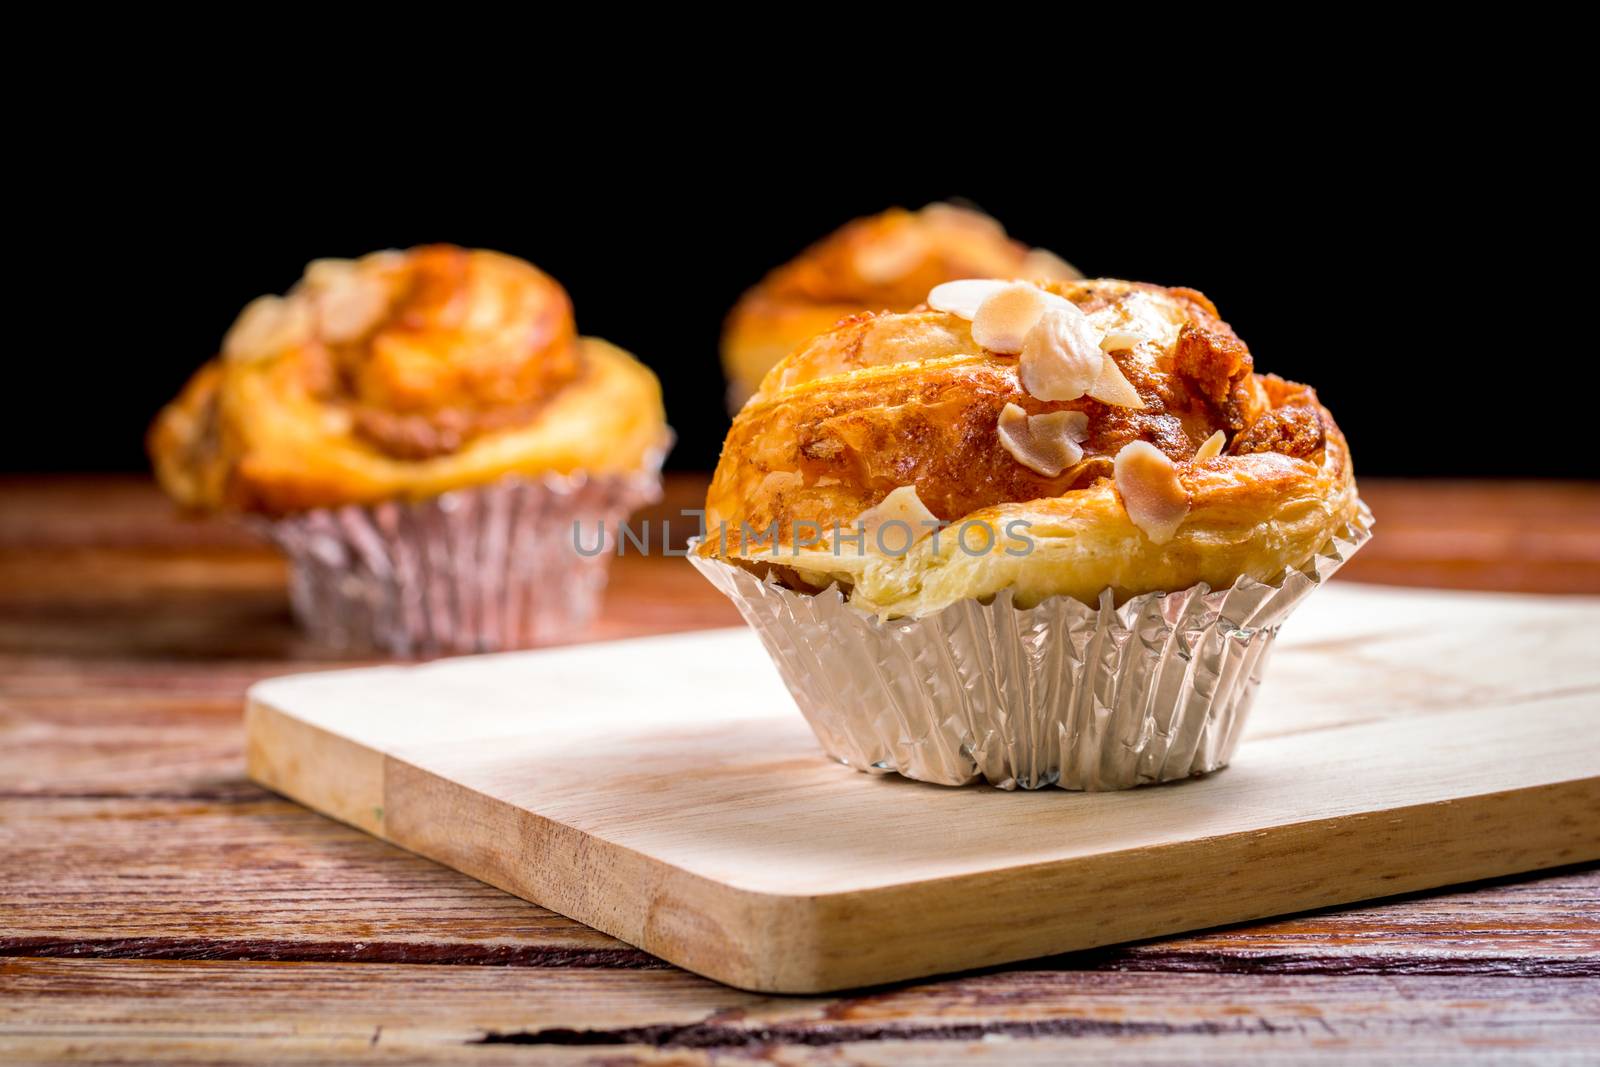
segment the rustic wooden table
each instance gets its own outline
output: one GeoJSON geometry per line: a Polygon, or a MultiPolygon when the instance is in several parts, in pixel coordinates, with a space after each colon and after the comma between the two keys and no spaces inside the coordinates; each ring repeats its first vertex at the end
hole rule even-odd
{"type": "MultiPolygon", "coordinates": [[[[0,1060],[342,1061],[368,1055],[429,1061],[694,1062],[748,1058],[863,1063],[969,1059],[1231,1062],[1241,1058],[1391,1060],[1414,1055],[1537,1061],[1592,1058],[1600,1047],[1600,867],[1569,869],[848,995],[797,999],[744,993],[685,973],[604,935],[306,811],[243,778],[240,697],[253,680],[331,663],[295,635],[286,609],[281,562],[227,524],[180,522],[143,479],[98,477],[0,480],[0,1060]]],[[[1369,482],[1363,488],[1379,519],[1378,536],[1340,579],[1556,593],[1600,593],[1600,485],[1369,482]]],[[[738,623],[734,612],[681,560],[627,558],[616,569],[597,639],[738,623]]],[[[667,510],[693,502],[704,482],[680,477],[669,484],[667,510]]]]}

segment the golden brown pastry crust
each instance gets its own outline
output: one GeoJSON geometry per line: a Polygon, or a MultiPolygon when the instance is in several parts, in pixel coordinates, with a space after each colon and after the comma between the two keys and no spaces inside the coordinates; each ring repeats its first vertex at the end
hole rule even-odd
{"type": "Polygon", "coordinates": [[[286,298],[264,297],[246,309],[225,341],[223,354],[202,367],[151,427],[149,446],[159,480],[171,495],[187,507],[277,513],[402,497],[422,497],[515,474],[632,472],[652,463],[667,439],[658,383],[648,369],[604,341],[576,337],[569,298],[557,283],[524,261],[492,252],[432,246],[409,251],[377,253],[356,261],[318,261],[286,298]]]}
{"type": "Polygon", "coordinates": [[[732,394],[741,401],[752,393],[768,370],[797,346],[826,331],[843,318],[862,311],[907,311],[921,303],[934,285],[953,279],[999,277],[1066,279],[1079,277],[1072,267],[1051,254],[1008,238],[1000,225],[982,212],[946,204],[933,204],[915,212],[897,208],[850,222],[775,270],[744,295],[727,318],[722,341],[722,355],[732,394]]]}
{"type": "Polygon", "coordinates": [[[771,371],[732,426],[708,496],[706,553],[779,564],[811,586],[836,578],[853,587],[852,602],[887,615],[921,615],[955,601],[1013,587],[1024,604],[1061,593],[1093,603],[1107,587],[1121,599],[1141,592],[1180,589],[1202,581],[1225,586],[1245,573],[1265,580],[1304,561],[1355,512],[1355,487],[1344,437],[1310,388],[1254,373],[1249,351],[1201,294],[1187,290],[1102,280],[1051,284],[1104,328],[1132,322],[1149,340],[1111,355],[1146,405],[1127,409],[1088,398],[1048,403],[1030,396],[1018,381],[1018,360],[986,351],[973,340],[969,321],[938,311],[856,316],[792,354],[771,371]],[[907,484],[938,519],[954,524],[981,521],[997,533],[994,549],[975,555],[953,549],[951,534],[923,540],[902,558],[858,554],[848,542],[842,555],[794,544],[796,524],[851,530],[856,516],[907,484]],[[1158,545],[1133,524],[1111,478],[1113,457],[1135,439],[1148,442],[1174,462],[1191,507],[1172,540],[1158,545]],[[1089,418],[1081,461],[1052,478],[1030,469],[1004,448],[996,431],[1001,411],[1010,402],[1031,414],[1078,409],[1089,418]],[[1007,555],[1004,531],[1021,519],[1034,548],[1025,555],[1007,555]],[[1219,428],[1228,437],[1223,456],[1191,463],[1198,447],[1219,428]],[[742,530],[768,531],[777,523],[779,556],[757,535],[746,545],[742,530]]]}

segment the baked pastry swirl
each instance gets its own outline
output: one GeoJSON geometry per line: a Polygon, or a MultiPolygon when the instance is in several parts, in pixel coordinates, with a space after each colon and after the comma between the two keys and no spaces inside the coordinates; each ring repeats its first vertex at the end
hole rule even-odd
{"type": "Polygon", "coordinates": [[[1046,283],[962,282],[933,289],[929,305],[905,313],[857,314],[798,349],[773,368],[733,423],[706,502],[708,534],[699,551],[753,568],[775,569],[796,588],[819,588],[837,580],[857,606],[885,617],[921,617],[956,602],[1012,589],[1020,607],[1060,594],[1092,604],[1109,588],[1119,602],[1144,592],[1227,586],[1244,574],[1265,581],[1306,560],[1356,513],[1358,501],[1345,439],[1311,388],[1255,372],[1251,354],[1206,297],[1192,290],[1107,280],[1046,283]],[[872,529],[901,521],[895,537],[874,541],[872,529]],[[866,530],[865,551],[849,537],[866,530]]]}
{"type": "Polygon", "coordinates": [[[668,443],[659,387],[651,371],[605,341],[577,336],[570,301],[560,285],[528,263],[502,254],[440,245],[313,263],[286,297],[262,296],[244,310],[227,336],[220,356],[204,366],[153,424],[148,444],[160,482],[177,501],[192,508],[282,514],[314,508],[429,496],[514,475],[631,473],[650,467],[668,443]]]}
{"type": "Polygon", "coordinates": [[[766,371],[797,346],[832,327],[839,319],[861,311],[907,311],[921,303],[933,285],[956,279],[993,277],[1054,279],[1080,277],[1072,267],[1053,254],[1008,238],[999,223],[979,211],[937,202],[915,212],[897,208],[852,221],[776,269],[743,296],[727,318],[722,343],[723,364],[730,382],[730,399],[739,404],[755,390],[766,371]]]}

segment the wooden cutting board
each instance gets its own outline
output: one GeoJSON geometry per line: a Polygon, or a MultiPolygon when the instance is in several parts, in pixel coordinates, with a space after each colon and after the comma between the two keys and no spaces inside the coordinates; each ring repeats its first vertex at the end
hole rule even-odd
{"type": "Polygon", "coordinates": [[[1111,794],[942,787],[858,773],[824,758],[751,632],[733,630],[273,679],[251,689],[248,714],[248,766],[255,780],[327,814],[614,935],[691,970],[749,990],[815,992],[964,969],[1600,857],[1600,600],[1392,591],[1336,583],[1318,592],[1286,627],[1233,767],[1207,778],[1111,794]]]}

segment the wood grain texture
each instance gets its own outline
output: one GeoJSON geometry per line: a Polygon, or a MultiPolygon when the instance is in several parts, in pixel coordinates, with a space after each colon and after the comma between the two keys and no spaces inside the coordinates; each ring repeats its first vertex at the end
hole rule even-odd
{"type": "MultiPolygon", "coordinates": [[[[9,861],[0,871],[1,953],[53,956],[476,963],[522,966],[668,966],[612,938],[246,785],[240,791],[258,794],[221,801],[121,798],[0,801],[0,838],[9,861]]],[[[1273,973],[1479,973],[1600,976],[1600,868],[1581,869],[1393,900],[1383,907],[1330,909],[1266,923],[1054,958],[1052,968],[1273,973]]]]}
{"type": "Polygon", "coordinates": [[[597,927],[690,969],[750,990],[815,992],[910,978],[1563,863],[1600,859],[1600,746],[1574,745],[1600,703],[1600,666],[1583,662],[1584,634],[1600,632],[1600,603],[1446,593],[1400,595],[1348,586],[1313,597],[1299,641],[1287,635],[1275,659],[1300,664],[1288,683],[1269,678],[1233,768],[1200,781],[1110,794],[1006,794],[859,775],[824,759],[746,629],[274,680],[253,687],[247,723],[251,777],[325,813],[597,927]],[[1454,698],[1418,700],[1402,681],[1415,668],[1457,682],[1454,698]],[[1542,659],[1484,651],[1505,630],[1521,633],[1542,659]],[[1337,670],[1360,701],[1325,702],[1322,677],[1337,670]],[[1402,647],[1358,662],[1330,657],[1330,649],[1383,647],[1395,639],[1402,647]]]}
{"type": "MultiPolygon", "coordinates": [[[[243,532],[223,524],[179,521],[144,479],[94,477],[0,480],[0,810],[0,950],[13,957],[0,977],[0,1058],[11,1063],[61,1059],[345,1062],[370,1050],[416,1060],[730,1062],[746,1057],[788,1062],[979,1061],[1234,1062],[1260,1051],[1280,1061],[1359,1062],[1406,1059],[1582,1062],[1595,1041],[1595,980],[1600,978],[1600,869],[1593,865],[1043,960],[948,980],[826,998],[755,998],[783,1011],[763,1034],[760,1010],[724,1019],[727,997],[749,997],[674,969],[609,937],[274,798],[243,778],[242,694],[250,683],[272,675],[354,663],[302,645],[290,624],[279,562],[243,532]],[[595,1013],[492,1019],[486,1004],[561,1004],[568,975],[613,981],[595,1013]],[[443,1040],[423,1041],[402,1022],[374,1019],[425,994],[449,1022],[443,1040]],[[686,1009],[666,1012],[651,990],[656,975],[677,977],[686,1009]],[[884,1017],[841,1032],[863,1004],[884,1017]],[[268,998],[249,975],[284,975],[268,998]],[[482,971],[476,985],[429,976],[482,971]],[[177,975],[159,986],[147,977],[152,966],[177,975]],[[478,1045],[491,1027],[511,1044],[478,1045]],[[1132,1022],[1097,1030],[1080,1019],[1132,1022]],[[1211,1007],[1215,1027],[1190,1025],[1211,1007]]],[[[1379,516],[1378,536],[1343,572],[1347,578],[1463,588],[1600,593],[1600,486],[1568,483],[1384,483],[1365,480],[1362,491],[1379,516]]],[[[709,587],[630,557],[618,568],[597,634],[619,637],[736,623],[735,614],[709,587]]],[[[685,477],[669,484],[669,507],[694,500],[704,481],[685,477]]]]}
{"type": "Polygon", "coordinates": [[[1381,976],[1261,976],[1020,971],[827,999],[771,998],[710,985],[681,972],[532,971],[485,968],[233,963],[0,960],[9,995],[0,1005],[0,1042],[23,1056],[123,1063],[158,1057],[183,1060],[327,1062],[375,1054],[421,1061],[637,1062],[701,1063],[807,1059],[836,1063],[966,1062],[982,1055],[1007,1062],[1056,1063],[1067,1057],[1112,1063],[1278,1061],[1359,1062],[1488,1057],[1497,1062],[1581,1062],[1600,1038],[1600,981],[1579,978],[1538,987],[1520,979],[1435,976],[1408,979],[1400,997],[1393,981],[1381,976]]]}

